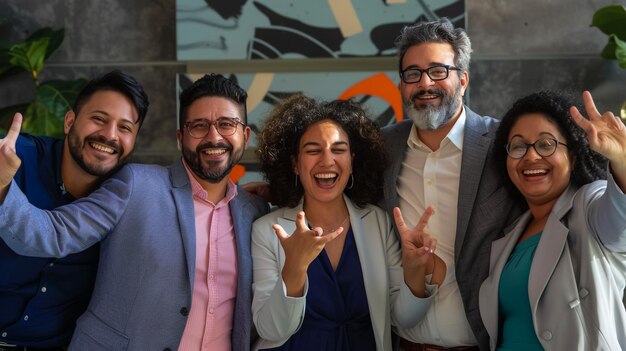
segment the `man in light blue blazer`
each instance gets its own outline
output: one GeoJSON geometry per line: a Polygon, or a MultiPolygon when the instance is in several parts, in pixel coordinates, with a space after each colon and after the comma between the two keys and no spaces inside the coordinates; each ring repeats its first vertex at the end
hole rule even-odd
{"type": "Polygon", "coordinates": [[[62,257],[101,242],[100,262],[94,292],[87,311],[80,317],[69,350],[157,350],[200,349],[210,346],[212,350],[249,350],[253,337],[251,314],[252,265],[250,251],[251,222],[268,211],[267,204],[250,196],[227,178],[231,170],[241,158],[249,140],[250,129],[245,124],[245,91],[222,75],[206,75],[182,92],[180,107],[180,128],[176,134],[184,156],[169,167],[150,165],[127,165],[91,195],[52,212],[39,210],[31,205],[11,179],[20,161],[13,152],[20,121],[16,120],[6,138],[0,141],[0,232],[4,241],[16,252],[26,255],[62,257]],[[202,298],[202,291],[208,291],[208,297],[202,298]],[[197,262],[208,262],[207,266],[199,266],[197,262]]]}
{"type": "Polygon", "coordinates": [[[478,293],[481,282],[487,277],[491,242],[495,238],[501,236],[503,228],[521,213],[520,205],[508,195],[500,180],[491,156],[493,140],[499,122],[493,118],[480,116],[463,105],[463,96],[468,86],[471,43],[465,32],[445,19],[405,27],[397,41],[401,82],[399,86],[403,101],[404,112],[410,119],[382,129],[391,164],[385,174],[383,207],[392,215],[393,207],[400,207],[408,226],[414,226],[428,206],[434,206],[437,210],[429,222],[430,233],[438,239],[438,254],[447,265],[447,276],[424,319],[414,328],[400,332],[400,347],[405,350],[422,349],[424,344],[463,350],[489,349],[489,338],[478,311],[478,293]]]}

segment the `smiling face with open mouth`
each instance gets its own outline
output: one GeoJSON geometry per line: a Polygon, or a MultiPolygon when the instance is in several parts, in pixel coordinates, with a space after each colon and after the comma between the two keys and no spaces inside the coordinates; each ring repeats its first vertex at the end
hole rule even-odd
{"type": "MultiPolygon", "coordinates": [[[[184,160],[197,178],[213,183],[218,183],[225,179],[233,168],[241,159],[246,148],[251,131],[249,127],[237,124],[236,131],[231,135],[222,136],[217,130],[215,125],[211,125],[207,134],[201,138],[193,138],[186,128],[177,132],[177,137],[181,146],[184,160]]],[[[227,98],[215,96],[205,96],[194,101],[188,108],[186,114],[186,122],[198,121],[203,119],[214,121],[222,117],[235,118],[241,121],[245,121],[242,108],[235,102],[227,98]]]]}
{"type": "Polygon", "coordinates": [[[352,157],[348,135],[338,124],[330,120],[323,120],[310,126],[300,139],[298,155],[295,164],[295,172],[303,186],[305,202],[310,205],[314,203],[327,203],[335,201],[343,201],[342,195],[352,172],[352,157]]]}
{"type": "MultiPolygon", "coordinates": [[[[462,72],[454,70],[450,70],[446,79],[433,81],[425,72],[417,83],[406,83],[400,80],[400,89],[402,97],[404,113],[413,120],[415,125],[422,130],[435,130],[460,115],[463,95],[468,83],[468,72],[462,72]]],[[[454,66],[455,53],[450,43],[426,42],[409,47],[402,59],[402,70],[406,70],[411,68],[426,69],[430,67],[443,65],[454,66]]]]}
{"type": "Polygon", "coordinates": [[[130,99],[124,95],[112,90],[102,90],[94,93],[79,110],[77,115],[72,111],[67,113],[65,121],[66,142],[73,161],[87,174],[98,177],[107,175],[115,171],[125,163],[133,151],[139,127],[136,123],[138,119],[138,114],[130,99]]]}
{"type": "Polygon", "coordinates": [[[515,159],[510,156],[507,157],[507,171],[512,182],[525,198],[530,205],[541,205],[556,201],[569,184],[572,170],[572,161],[567,148],[565,139],[557,126],[542,114],[534,113],[520,116],[513,126],[509,134],[509,143],[517,141],[528,144],[532,144],[541,139],[551,139],[560,141],[552,155],[545,157],[540,156],[532,146],[528,147],[525,155],[519,159],[515,159]]]}

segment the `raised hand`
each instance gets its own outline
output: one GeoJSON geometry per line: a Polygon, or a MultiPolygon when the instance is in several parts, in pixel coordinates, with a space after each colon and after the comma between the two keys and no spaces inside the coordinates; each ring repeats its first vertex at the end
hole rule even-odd
{"type": "Polygon", "coordinates": [[[19,135],[21,129],[22,117],[21,113],[16,113],[6,136],[2,139],[0,139],[0,200],[3,200],[5,196],[9,186],[21,163],[21,161],[16,153],[16,141],[19,135]]]}
{"type": "Polygon", "coordinates": [[[395,221],[401,238],[403,271],[405,282],[414,295],[420,297],[426,297],[425,280],[426,275],[432,274],[430,284],[442,285],[446,272],[446,265],[438,256],[434,254],[437,242],[428,232],[426,227],[430,218],[434,213],[434,209],[429,206],[424,213],[417,224],[414,228],[409,228],[405,223],[400,209],[396,207],[393,212],[395,221]]]}
{"type": "Polygon", "coordinates": [[[403,259],[403,267],[411,269],[422,267],[426,270],[426,274],[432,273],[432,259],[431,254],[435,252],[437,241],[427,231],[426,227],[430,218],[434,213],[433,207],[428,207],[414,228],[409,228],[405,223],[400,209],[396,207],[393,212],[395,221],[401,238],[402,253],[403,259]]]}
{"type": "Polygon", "coordinates": [[[576,107],[571,107],[570,112],[574,120],[586,133],[591,148],[613,162],[626,162],[626,129],[621,119],[609,111],[602,114],[597,110],[591,94],[587,90],[583,94],[583,101],[589,120],[585,119],[581,114],[576,107]]]}
{"type": "Polygon", "coordinates": [[[274,223],[273,228],[285,253],[285,263],[282,272],[283,280],[287,288],[287,296],[302,296],[307,269],[310,264],[320,253],[324,248],[326,244],[340,235],[343,231],[343,227],[340,227],[334,231],[322,236],[322,228],[317,228],[309,229],[306,223],[304,211],[300,211],[297,215],[296,222],[296,229],[292,235],[288,235],[280,225],[274,223]]]}
{"type": "Polygon", "coordinates": [[[616,116],[610,111],[602,114],[597,110],[591,94],[587,90],[583,94],[583,100],[586,112],[589,117],[588,120],[583,117],[576,107],[571,107],[570,112],[575,122],[586,132],[589,144],[591,149],[603,155],[610,161],[614,176],[622,189],[626,183],[626,128],[620,118],[616,116]]]}

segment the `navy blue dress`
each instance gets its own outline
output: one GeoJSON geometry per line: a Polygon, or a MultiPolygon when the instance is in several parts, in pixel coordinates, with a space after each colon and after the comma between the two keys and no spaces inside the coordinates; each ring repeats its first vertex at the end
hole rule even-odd
{"type": "Polygon", "coordinates": [[[305,316],[301,327],[284,345],[270,350],[317,351],[376,350],[375,342],[359,258],[352,230],[351,228],[346,235],[344,248],[335,272],[324,249],[312,263],[307,270],[309,285],[306,301],[305,316]]]}

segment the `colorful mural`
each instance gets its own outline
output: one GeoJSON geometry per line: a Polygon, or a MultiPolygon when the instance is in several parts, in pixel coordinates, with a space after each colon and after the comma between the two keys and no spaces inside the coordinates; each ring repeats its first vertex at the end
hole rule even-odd
{"type": "Polygon", "coordinates": [[[394,40],[403,26],[418,21],[447,16],[458,26],[464,27],[464,16],[465,8],[463,0],[330,0],[302,1],[237,0],[177,0],[177,60],[231,60],[254,59],[325,58],[390,56],[395,54],[394,40]]]}
{"type": "MultiPolygon", "coordinates": [[[[368,117],[375,121],[379,126],[384,126],[402,119],[402,106],[400,94],[397,88],[399,77],[397,72],[338,72],[312,73],[291,73],[223,74],[236,80],[238,84],[248,91],[248,124],[252,130],[250,145],[251,150],[256,149],[256,136],[263,124],[265,118],[275,103],[281,99],[298,92],[302,92],[310,96],[325,100],[353,98],[363,104],[368,112],[368,117]],[[335,85],[331,82],[342,82],[335,85]]],[[[243,176],[245,181],[260,180],[262,176],[257,173],[258,169],[254,159],[244,160],[242,167],[233,173],[233,178],[239,179],[243,176]]],[[[178,75],[178,93],[194,81],[202,76],[201,74],[188,75],[178,75]]]]}

